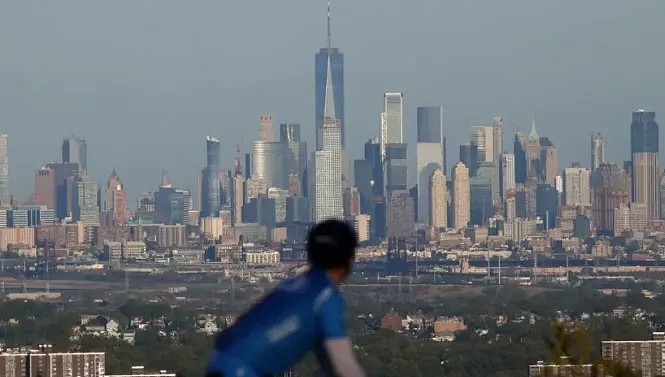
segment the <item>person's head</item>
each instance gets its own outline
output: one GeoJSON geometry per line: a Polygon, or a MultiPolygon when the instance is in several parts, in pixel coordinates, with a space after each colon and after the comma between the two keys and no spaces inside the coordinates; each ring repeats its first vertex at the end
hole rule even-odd
{"type": "Polygon", "coordinates": [[[337,220],[326,220],[316,225],[309,233],[307,250],[308,254],[308,259],[311,265],[324,270],[339,284],[350,272],[352,263],[355,257],[355,249],[358,243],[355,231],[344,222],[337,220]]]}

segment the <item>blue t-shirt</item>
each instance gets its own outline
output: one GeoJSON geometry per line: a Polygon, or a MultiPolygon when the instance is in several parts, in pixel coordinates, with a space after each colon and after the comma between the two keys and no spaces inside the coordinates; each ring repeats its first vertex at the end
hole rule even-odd
{"type": "Polygon", "coordinates": [[[230,367],[239,365],[250,370],[258,375],[283,373],[295,364],[310,350],[315,350],[321,360],[323,341],[327,339],[346,337],[344,318],[344,304],[336,285],[331,281],[323,270],[313,268],[303,275],[287,279],[280,284],[260,302],[239,318],[235,324],[221,333],[216,344],[217,353],[210,362],[209,369],[223,370],[230,367]],[[228,356],[228,364],[224,359],[228,356]]]}

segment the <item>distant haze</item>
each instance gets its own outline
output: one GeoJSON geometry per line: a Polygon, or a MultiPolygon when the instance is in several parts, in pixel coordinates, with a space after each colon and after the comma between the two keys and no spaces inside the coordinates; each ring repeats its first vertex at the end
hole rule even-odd
{"type": "MultiPolygon", "coordinates": [[[[279,0],[43,1],[3,0],[0,4],[0,131],[10,134],[10,185],[14,193],[25,199],[32,190],[34,169],[60,158],[60,140],[71,133],[87,138],[89,170],[103,185],[114,166],[127,187],[132,205],[138,192],[156,189],[162,168],[167,168],[174,184],[195,189],[197,172],[204,164],[206,134],[222,138],[222,166],[230,168],[237,144],[246,152],[257,135],[258,115],[269,112],[278,122],[299,122],[311,149],[314,136],[314,55],[325,43],[325,0],[279,0]]],[[[333,4],[333,44],[345,54],[345,91],[347,143],[355,157],[362,153],[363,141],[377,134],[383,92],[405,92],[405,137],[412,146],[415,139],[415,107],[419,105],[444,105],[449,167],[458,159],[458,144],[468,141],[471,125],[489,122],[493,115],[504,116],[504,146],[512,148],[512,135],[519,125],[527,132],[531,117],[535,117],[539,135],[548,137],[561,149],[561,168],[576,160],[589,166],[590,132],[599,131],[605,135],[607,160],[628,160],[631,111],[642,107],[657,112],[656,120],[665,127],[665,0],[533,1],[335,0],[333,4]]],[[[413,177],[415,161],[412,157],[410,168],[413,177]]]]}

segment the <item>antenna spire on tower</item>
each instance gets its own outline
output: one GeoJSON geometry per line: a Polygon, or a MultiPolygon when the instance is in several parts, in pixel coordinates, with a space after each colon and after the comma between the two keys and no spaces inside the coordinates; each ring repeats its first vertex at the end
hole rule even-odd
{"type": "Polygon", "coordinates": [[[327,43],[328,53],[330,54],[332,44],[331,43],[331,0],[328,0],[327,7],[327,43]]]}

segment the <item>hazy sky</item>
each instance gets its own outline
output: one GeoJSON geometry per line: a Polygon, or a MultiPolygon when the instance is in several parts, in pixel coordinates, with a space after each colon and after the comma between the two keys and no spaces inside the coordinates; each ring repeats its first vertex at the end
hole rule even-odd
{"type": "MultiPolygon", "coordinates": [[[[196,172],[205,163],[204,137],[211,134],[222,139],[223,163],[230,167],[238,142],[245,152],[255,137],[260,113],[271,113],[277,122],[300,122],[311,147],[314,133],[314,55],[325,42],[325,0],[178,0],[50,1],[0,0],[0,131],[10,134],[10,183],[13,193],[25,198],[32,190],[34,170],[46,162],[59,160],[61,138],[72,133],[87,138],[91,174],[103,184],[114,166],[130,192],[132,205],[138,192],[156,189],[162,168],[167,168],[176,185],[196,189],[196,172]]],[[[468,140],[471,125],[488,122],[494,114],[504,116],[504,147],[511,147],[515,128],[527,129],[534,115],[540,136],[548,136],[561,149],[561,167],[578,160],[589,166],[589,133],[600,130],[606,136],[606,159],[617,161],[628,159],[630,112],[641,107],[656,111],[658,123],[665,127],[665,0],[570,0],[548,1],[518,0],[451,1],[445,0],[335,0],[333,4],[333,44],[345,53],[346,118],[347,136],[354,155],[360,155],[364,141],[377,134],[383,92],[405,92],[405,136],[408,142],[415,140],[415,106],[443,104],[450,162],[458,158],[458,145],[468,140]]]]}

